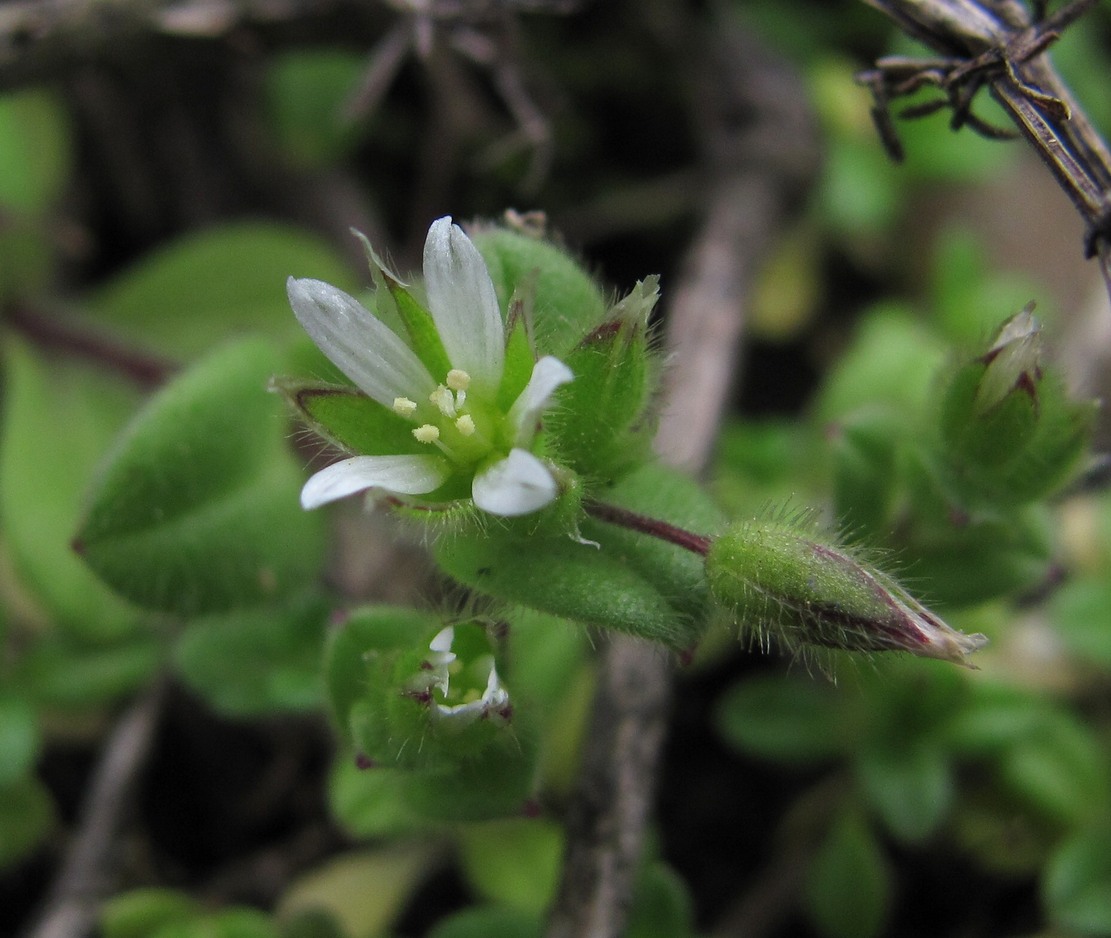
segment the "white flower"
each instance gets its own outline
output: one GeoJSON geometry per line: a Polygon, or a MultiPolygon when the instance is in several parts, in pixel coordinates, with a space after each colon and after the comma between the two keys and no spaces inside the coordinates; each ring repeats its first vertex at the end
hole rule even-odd
{"type": "Polygon", "coordinates": [[[472,477],[471,492],[475,506],[494,515],[515,516],[534,512],[556,499],[559,487],[548,465],[530,451],[540,417],[557,388],[573,379],[567,366],[552,356],[537,360],[527,384],[507,411],[498,405],[497,397],[505,368],[506,334],[494,287],[480,253],[461,229],[444,216],[430,226],[424,249],[424,277],[430,315],[450,365],[445,375],[433,375],[409,345],[351,296],[322,281],[289,278],[288,297],[298,320],[323,352],[370,398],[413,423],[413,438],[428,452],[352,456],[311,476],[301,493],[306,510],[371,489],[404,496],[428,495],[462,472],[472,477]]]}
{"type": "MultiPolygon", "coordinates": [[[[469,694],[459,703],[441,703],[435,700],[433,712],[437,718],[454,721],[458,725],[464,725],[480,718],[507,721],[510,705],[510,696],[501,684],[497,674],[493,656],[489,655],[482,658],[477,664],[488,669],[484,689],[480,696],[469,694]]],[[[430,691],[437,691],[444,700],[450,699],[451,693],[450,682],[452,666],[458,658],[451,650],[454,640],[454,628],[448,625],[434,637],[429,646],[431,653],[427,660],[429,670],[423,679],[430,691]]]]}

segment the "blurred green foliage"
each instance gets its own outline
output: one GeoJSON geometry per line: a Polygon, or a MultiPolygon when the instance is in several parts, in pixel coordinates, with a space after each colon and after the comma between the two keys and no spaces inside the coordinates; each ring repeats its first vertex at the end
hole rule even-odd
{"type": "MultiPolygon", "coordinates": [[[[1035,297],[1053,335],[1068,325],[1035,278],[992,269],[979,233],[962,224],[919,238],[922,200],[980,185],[1016,160],[1017,148],[948,131],[944,114],[900,126],[910,158],[901,168],[887,163],[852,75],[874,53],[916,51],[862,4],[746,2],[737,15],[799,64],[826,137],[822,175],[803,216],[766,272],[753,317],[758,336],[793,340],[825,315],[850,315],[803,413],[764,419],[733,418],[722,431],[710,502],[694,484],[657,469],[616,485],[613,500],[704,530],[784,504],[818,506],[845,537],[902,567],[912,586],[958,626],[993,638],[975,673],[916,659],[828,665],[840,683],[786,669],[743,675],[717,702],[714,727],[728,746],[807,788],[775,806],[777,835],[799,844],[806,866],[797,901],[818,934],[862,938],[898,928],[906,858],[929,855],[993,881],[1036,883],[1045,933],[1111,934],[1111,718],[1111,499],[1062,489],[1084,458],[1067,431],[1038,456],[1036,485],[1009,499],[992,475],[969,493],[950,439],[938,427],[946,383],[979,359],[998,325],[1035,297]],[[865,299],[835,300],[844,271],[869,283],[865,299]]],[[[319,237],[283,223],[238,220],[162,243],[128,267],[61,299],[56,218],[81,156],[65,100],[45,88],[0,95],[0,301],[102,339],[120,358],[66,354],[18,323],[3,333],[0,448],[0,865],[12,870],[42,849],[58,826],[56,806],[37,769],[67,721],[95,721],[168,672],[217,712],[241,719],[330,710],[340,736],[366,681],[364,620],[391,614],[384,631],[437,628],[441,614],[345,607],[324,585],[327,545],[323,517],[299,512],[296,493],[306,459],[267,380],[275,373],[334,380],[334,371],[302,337],[283,296],[286,276],[314,276],[353,291],[366,279],[319,237]],[[154,395],[119,364],[131,356],[163,379],[154,395]]],[[[337,753],[328,794],[335,819],[350,837],[374,845],[303,877],[274,914],[241,907],[206,908],[184,891],[144,888],[113,897],[100,916],[104,938],[363,938],[391,933],[406,903],[436,865],[451,862],[474,900],[428,932],[438,938],[538,936],[556,876],[563,832],[551,817],[491,819],[535,794],[559,801],[573,768],[592,676],[587,635],[565,620],[531,610],[514,616],[501,658],[521,716],[517,773],[497,773],[509,790],[491,792],[481,759],[442,772],[359,766],[351,739],[337,753]]],[[[603,553],[564,582],[523,582],[525,561],[500,544],[503,583],[480,579],[490,545],[477,539],[442,561],[458,578],[514,601],[547,589],[547,610],[620,628],[652,626],[658,638],[684,648],[706,603],[696,575],[662,546],[616,590],[603,553]]],[[[346,112],[364,69],[358,56],[332,50],[272,55],[263,70],[263,127],[290,167],[323,173],[356,161],[368,139],[392,141],[412,160],[405,107],[361,125],[346,112]]],[[[633,938],[694,935],[698,889],[652,855],[645,859],[628,934],[633,938]]],[[[1098,124],[1111,127],[1108,48],[1095,27],[1070,30],[1054,56],[1098,124]]],[[[627,181],[595,151],[589,110],[563,116],[556,139],[572,166],[597,162],[602,187],[627,181]]],[[[540,48],[572,88],[598,83],[595,45],[540,48]]],[[[554,291],[577,279],[585,323],[605,305],[592,280],[558,254],[554,291]]],[[[618,42],[608,65],[631,89],[639,79],[633,48],[618,42]]],[[[513,161],[488,174],[486,214],[500,210],[513,161]]],[[[1076,416],[1053,382],[1035,417],[1076,416]]],[[[728,659],[718,634],[705,642],[711,665],[728,659]]],[[[617,550],[626,532],[582,530],[617,550]]],[[[551,187],[552,199],[585,185],[579,176],[551,187]]],[[[551,538],[543,547],[559,563],[567,546],[551,538]]],[[[975,928],[980,910],[945,930],[975,928]]],[[[1063,379],[1048,353],[1050,382],[1063,379]]]]}

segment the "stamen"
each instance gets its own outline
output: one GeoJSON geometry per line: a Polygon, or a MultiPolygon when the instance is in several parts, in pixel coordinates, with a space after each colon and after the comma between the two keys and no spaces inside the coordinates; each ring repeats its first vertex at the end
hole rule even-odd
{"type": "Polygon", "coordinates": [[[451,369],[446,376],[446,383],[447,387],[453,390],[463,392],[469,388],[471,377],[468,372],[461,369],[451,369]]]}
{"type": "Polygon", "coordinates": [[[449,389],[443,385],[439,385],[429,396],[429,401],[438,408],[445,417],[452,418],[456,416],[455,400],[453,395],[449,389]]]}
{"type": "Polygon", "coordinates": [[[420,442],[425,443],[434,443],[438,441],[440,436],[440,432],[439,428],[431,424],[426,424],[416,428],[412,432],[413,436],[420,442]]]}
{"type": "Polygon", "coordinates": [[[468,437],[474,434],[476,429],[473,418],[468,414],[464,414],[455,421],[455,427],[464,437],[468,437]]]}
{"type": "Polygon", "coordinates": [[[413,401],[405,397],[396,397],[393,402],[392,408],[394,412],[401,416],[406,417],[412,416],[415,412],[418,405],[413,401]]]}

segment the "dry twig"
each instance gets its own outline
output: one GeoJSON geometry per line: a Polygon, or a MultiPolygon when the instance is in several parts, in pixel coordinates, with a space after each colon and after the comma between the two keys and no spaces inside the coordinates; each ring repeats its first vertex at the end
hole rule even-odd
{"type": "Polygon", "coordinates": [[[871,88],[876,102],[873,112],[880,134],[893,158],[900,159],[901,149],[887,108],[891,101],[925,86],[937,86],[945,96],[940,102],[911,109],[904,116],[921,116],[945,105],[952,109],[954,130],[965,124],[992,137],[1000,133],[973,115],[972,106],[977,90],[986,86],[1071,199],[1086,224],[1085,256],[1098,258],[1108,291],[1111,295],[1111,152],[1043,52],[1060,36],[1060,32],[1093,6],[1095,0],[1071,0],[1050,16],[1039,18],[1045,4],[1037,5],[1036,15],[1018,0],[864,0],[892,18],[909,35],[940,53],[941,59],[888,58],[879,60],[875,69],[862,72],[857,79],[871,88]]]}

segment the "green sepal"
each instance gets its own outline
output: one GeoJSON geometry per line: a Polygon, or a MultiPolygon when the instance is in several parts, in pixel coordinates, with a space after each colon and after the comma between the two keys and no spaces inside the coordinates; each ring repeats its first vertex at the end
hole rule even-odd
{"type": "Polygon", "coordinates": [[[942,395],[939,420],[941,458],[954,498],[963,504],[1020,505],[1044,497],[1062,485],[1086,448],[1095,411],[1094,401],[1072,401],[1058,373],[1049,366],[1043,369],[1040,327],[1028,307],[1002,325],[988,352],[961,367],[950,379],[942,395]]]}
{"type": "Polygon", "coordinates": [[[442,382],[452,366],[432,316],[401,284],[392,277],[384,273],[385,283],[409,338],[409,345],[435,379],[442,382]]]}
{"type": "Polygon", "coordinates": [[[805,528],[805,517],[773,519],[736,524],[711,543],[705,558],[707,576],[713,596],[761,646],[773,640],[789,649],[812,646],[850,651],[901,651],[967,665],[967,656],[987,642],[982,635],[967,636],[953,630],[879,570],[857,559],[846,549],[805,528]]]}
{"type": "MultiPolygon", "coordinates": [[[[463,532],[443,537],[436,545],[436,560],[449,575],[480,592],[579,622],[619,630],[681,648],[689,648],[704,628],[708,596],[701,558],[677,546],[618,526],[583,518],[577,540],[566,532],[550,536],[522,537],[492,526],[481,532],[463,532]]],[[[604,490],[605,502],[700,533],[713,532],[721,523],[720,515],[699,486],[681,474],[650,463],[604,490]]]]}
{"type": "Polygon", "coordinates": [[[412,423],[361,392],[350,388],[311,386],[276,378],[272,384],[290,403],[296,412],[314,433],[352,454],[369,455],[424,454],[429,450],[414,439],[412,423]]]}
{"type": "Polygon", "coordinates": [[[409,346],[436,380],[442,381],[452,366],[430,311],[414,298],[400,278],[382,261],[365,235],[355,229],[350,229],[363,246],[376,287],[375,300],[379,317],[389,321],[395,315],[402,325],[409,340],[409,346]]]}
{"type": "Polygon", "coordinates": [[[473,232],[472,239],[485,260],[503,311],[520,286],[532,279],[531,305],[534,319],[538,352],[562,358],[604,320],[606,311],[604,295],[594,279],[563,250],[548,241],[504,228],[489,228],[473,232]]]}
{"type": "Polygon", "coordinates": [[[950,458],[958,465],[990,474],[995,469],[1006,464],[1023,452],[1036,431],[1038,420],[1037,391],[1033,385],[1019,387],[984,410],[980,407],[981,390],[987,366],[978,360],[962,367],[953,378],[943,396],[940,417],[941,438],[950,458]]]}
{"type": "Polygon", "coordinates": [[[638,284],[629,296],[614,308],[610,319],[592,332],[565,358],[575,378],[561,393],[560,404],[545,420],[559,459],[589,478],[609,479],[645,458],[655,426],[647,413],[655,382],[648,342],[648,316],[656,301],[658,279],[653,277],[638,284]]]}
{"type": "Polygon", "coordinates": [[[507,412],[527,385],[536,361],[535,353],[530,339],[527,324],[523,315],[511,316],[506,343],[504,369],[497,395],[498,406],[507,412]]]}
{"type": "Polygon", "coordinates": [[[380,605],[361,607],[346,615],[340,623],[332,628],[325,644],[323,663],[324,678],[332,716],[341,731],[346,732],[351,711],[356,702],[366,694],[368,661],[373,657],[397,652],[402,649],[414,647],[424,635],[430,636],[444,624],[440,615],[427,611],[397,606],[380,605]]]}
{"type": "Polygon", "coordinates": [[[323,518],[300,510],[294,495],[304,476],[290,454],[280,403],[266,392],[267,381],[282,362],[267,343],[248,339],[219,349],[164,387],[134,419],[100,473],[73,544],[92,570],[123,596],[144,607],[185,615],[258,605],[301,589],[317,576],[324,550],[323,518]]]}

